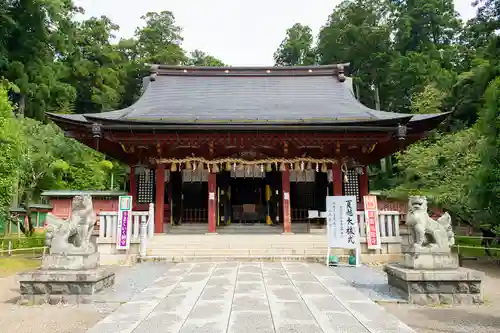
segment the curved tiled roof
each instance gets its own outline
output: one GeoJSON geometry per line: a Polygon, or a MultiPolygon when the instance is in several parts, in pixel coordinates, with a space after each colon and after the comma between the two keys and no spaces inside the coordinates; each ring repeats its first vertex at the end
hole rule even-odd
{"type": "Polygon", "coordinates": [[[342,64],[330,66],[265,68],[260,67],[222,68],[209,68],[166,66],[156,66],[153,74],[143,94],[136,103],[125,109],[94,114],[74,115],[50,115],[50,117],[79,122],[93,122],[141,124],[254,124],[286,124],[290,125],[311,124],[359,125],[366,124],[391,124],[425,120],[439,115],[416,115],[378,111],[369,108],[358,102],[353,94],[351,78],[344,77],[342,64]]]}

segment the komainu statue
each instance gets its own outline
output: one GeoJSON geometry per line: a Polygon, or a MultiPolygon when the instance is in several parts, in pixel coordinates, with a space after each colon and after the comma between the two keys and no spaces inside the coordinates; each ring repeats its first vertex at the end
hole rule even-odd
{"type": "Polygon", "coordinates": [[[48,225],[45,238],[45,243],[50,249],[50,254],[88,254],[96,251],[94,244],[92,244],[90,239],[96,222],[96,215],[94,211],[91,196],[85,195],[83,196],[75,196],[72,201],[72,214],[68,220],[59,219],[52,214],[48,214],[47,219],[48,225]]]}
{"type": "Polygon", "coordinates": [[[428,214],[427,209],[427,199],[423,196],[411,196],[409,199],[407,220],[406,224],[413,229],[414,241],[415,248],[421,248],[425,247],[432,248],[437,248],[446,251],[450,251],[450,247],[455,243],[454,235],[451,223],[451,216],[446,212],[437,220],[432,219],[428,214]]]}

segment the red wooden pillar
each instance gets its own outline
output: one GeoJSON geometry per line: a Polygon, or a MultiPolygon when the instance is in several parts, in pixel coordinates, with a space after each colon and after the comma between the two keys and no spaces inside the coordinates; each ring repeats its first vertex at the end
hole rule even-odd
{"type": "Polygon", "coordinates": [[[291,233],[292,228],[291,227],[291,215],[290,192],[290,175],[289,170],[287,167],[282,173],[282,195],[283,217],[283,227],[284,233],[291,233]]]}
{"type": "Polygon", "coordinates": [[[336,196],[342,196],[343,194],[343,177],[340,164],[334,164],[332,169],[333,181],[333,195],[336,196]]]}
{"type": "Polygon", "coordinates": [[[359,185],[360,197],[363,198],[363,196],[368,195],[369,193],[369,180],[367,172],[365,165],[363,168],[363,172],[360,176],[359,181],[359,185]]]}
{"type": "Polygon", "coordinates": [[[209,171],[208,178],[208,233],[216,233],[216,212],[217,206],[216,208],[217,203],[216,198],[216,174],[209,171]]]}
{"type": "Polygon", "coordinates": [[[165,178],[165,164],[158,164],[156,170],[155,178],[156,184],[155,209],[155,233],[164,233],[164,200],[165,178]]]}
{"type": "Polygon", "coordinates": [[[136,197],[137,195],[137,187],[135,175],[135,168],[134,166],[130,166],[129,183],[130,190],[129,195],[132,196],[132,205],[133,209],[135,208],[137,199],[136,197]]]}

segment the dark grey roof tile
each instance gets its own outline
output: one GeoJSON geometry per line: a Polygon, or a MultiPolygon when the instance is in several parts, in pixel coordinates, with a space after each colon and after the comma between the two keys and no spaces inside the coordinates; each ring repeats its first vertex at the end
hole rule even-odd
{"type": "Polygon", "coordinates": [[[372,110],[359,103],[353,95],[351,81],[340,82],[336,76],[263,76],[257,77],[233,76],[229,77],[219,76],[160,76],[153,82],[149,83],[142,97],[132,106],[122,110],[86,115],[87,118],[129,121],[173,123],[198,122],[217,122],[240,123],[250,122],[275,123],[338,123],[372,121],[387,119],[409,118],[409,115],[372,110]]]}

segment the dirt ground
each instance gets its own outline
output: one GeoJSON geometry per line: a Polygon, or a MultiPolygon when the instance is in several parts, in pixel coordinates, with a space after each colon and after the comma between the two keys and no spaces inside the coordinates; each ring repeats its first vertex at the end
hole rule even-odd
{"type": "Polygon", "coordinates": [[[19,297],[19,285],[15,273],[21,271],[36,268],[39,264],[39,260],[20,258],[0,258],[0,332],[5,333],[79,333],[85,332],[108,314],[110,310],[106,307],[100,308],[94,305],[70,306],[52,306],[48,305],[38,306],[19,306],[16,304],[19,297]]]}
{"type": "Polygon", "coordinates": [[[38,306],[20,306],[16,305],[19,293],[18,282],[15,276],[0,278],[0,331],[7,333],[81,333],[85,332],[108,314],[107,310],[100,312],[97,307],[93,305],[71,306],[52,306],[48,305],[38,306]]]}
{"type": "Polygon", "coordinates": [[[464,306],[446,307],[442,306],[434,307],[426,307],[404,304],[383,304],[385,308],[419,333],[487,333],[500,332],[500,264],[496,263],[485,263],[469,261],[464,263],[464,267],[480,270],[485,272],[487,276],[484,282],[484,286],[485,304],[480,306],[464,306]]]}

